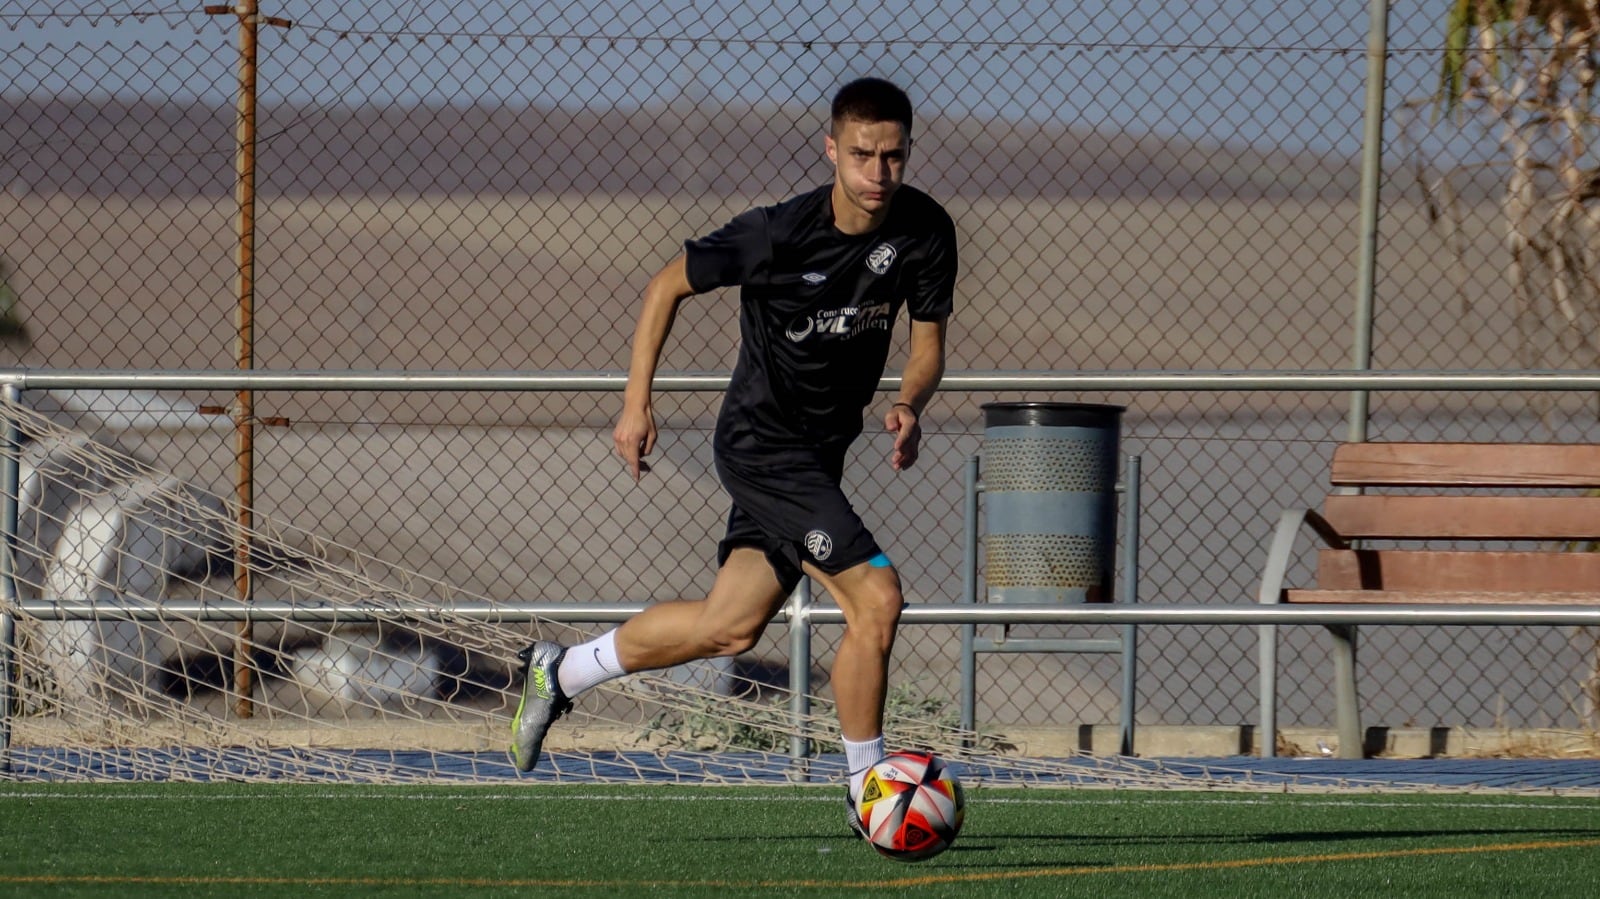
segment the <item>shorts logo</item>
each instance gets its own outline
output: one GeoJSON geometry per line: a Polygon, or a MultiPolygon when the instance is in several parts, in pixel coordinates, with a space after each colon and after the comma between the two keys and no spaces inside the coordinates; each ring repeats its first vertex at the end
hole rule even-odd
{"type": "Polygon", "coordinates": [[[896,251],[893,246],[887,243],[883,243],[874,248],[868,255],[866,262],[867,266],[873,273],[881,275],[887,272],[896,258],[896,251]]]}
{"type": "Polygon", "coordinates": [[[831,536],[819,529],[814,529],[805,535],[804,544],[811,556],[818,561],[826,560],[831,554],[832,546],[831,536]]]}
{"type": "Polygon", "coordinates": [[[803,315],[793,321],[786,330],[786,336],[793,342],[799,343],[811,334],[816,326],[810,315],[803,315]]]}
{"type": "Polygon", "coordinates": [[[820,284],[826,281],[826,275],[815,272],[809,272],[801,276],[803,280],[810,284],[820,284]]]}

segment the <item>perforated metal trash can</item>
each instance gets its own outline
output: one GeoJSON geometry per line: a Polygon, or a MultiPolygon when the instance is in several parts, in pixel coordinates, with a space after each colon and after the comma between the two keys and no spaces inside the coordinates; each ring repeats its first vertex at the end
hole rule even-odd
{"type": "Polygon", "coordinates": [[[982,476],[986,515],[983,537],[987,598],[994,602],[1067,603],[1111,601],[1114,583],[1117,466],[1122,405],[1029,402],[1005,402],[984,404],[985,419],[982,476]]]}

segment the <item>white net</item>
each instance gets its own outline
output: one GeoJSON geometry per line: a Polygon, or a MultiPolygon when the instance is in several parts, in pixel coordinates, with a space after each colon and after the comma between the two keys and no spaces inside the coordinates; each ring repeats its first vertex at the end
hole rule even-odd
{"type": "MultiPolygon", "coordinates": [[[[0,414],[19,439],[3,441],[18,476],[4,485],[16,505],[12,589],[4,590],[6,614],[15,625],[4,725],[4,774],[13,779],[461,781],[839,781],[844,772],[832,708],[825,695],[810,696],[808,713],[796,714],[790,693],[718,663],[629,677],[591,691],[553,731],[538,771],[518,775],[504,752],[521,684],[516,652],[536,637],[570,643],[585,634],[574,626],[548,621],[274,521],[257,517],[246,531],[227,502],[155,470],[110,444],[64,426],[23,405],[0,401],[0,414]],[[251,588],[248,620],[242,615],[236,567],[242,558],[251,588]]],[[[1398,786],[1393,780],[1101,757],[1030,758],[995,735],[962,731],[948,714],[910,698],[892,704],[885,728],[891,745],[932,749],[957,763],[968,781],[1147,787],[1309,788],[1398,786]]]]}

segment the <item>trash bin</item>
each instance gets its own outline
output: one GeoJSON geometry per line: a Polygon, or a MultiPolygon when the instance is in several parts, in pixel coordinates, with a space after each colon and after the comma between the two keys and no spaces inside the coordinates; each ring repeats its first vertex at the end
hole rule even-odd
{"type": "Polygon", "coordinates": [[[1000,602],[1051,603],[1110,602],[1114,586],[1117,463],[1122,405],[1033,402],[1003,402],[984,404],[985,426],[982,454],[982,480],[985,499],[985,524],[982,537],[988,601],[1000,602]]]}

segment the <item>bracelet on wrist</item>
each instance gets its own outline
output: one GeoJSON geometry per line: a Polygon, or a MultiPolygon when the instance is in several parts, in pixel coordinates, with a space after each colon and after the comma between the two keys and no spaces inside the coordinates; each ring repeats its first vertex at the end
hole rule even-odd
{"type": "Polygon", "coordinates": [[[904,407],[912,411],[913,415],[920,418],[920,414],[911,404],[904,402],[896,402],[892,404],[891,408],[896,407],[904,407]]]}

